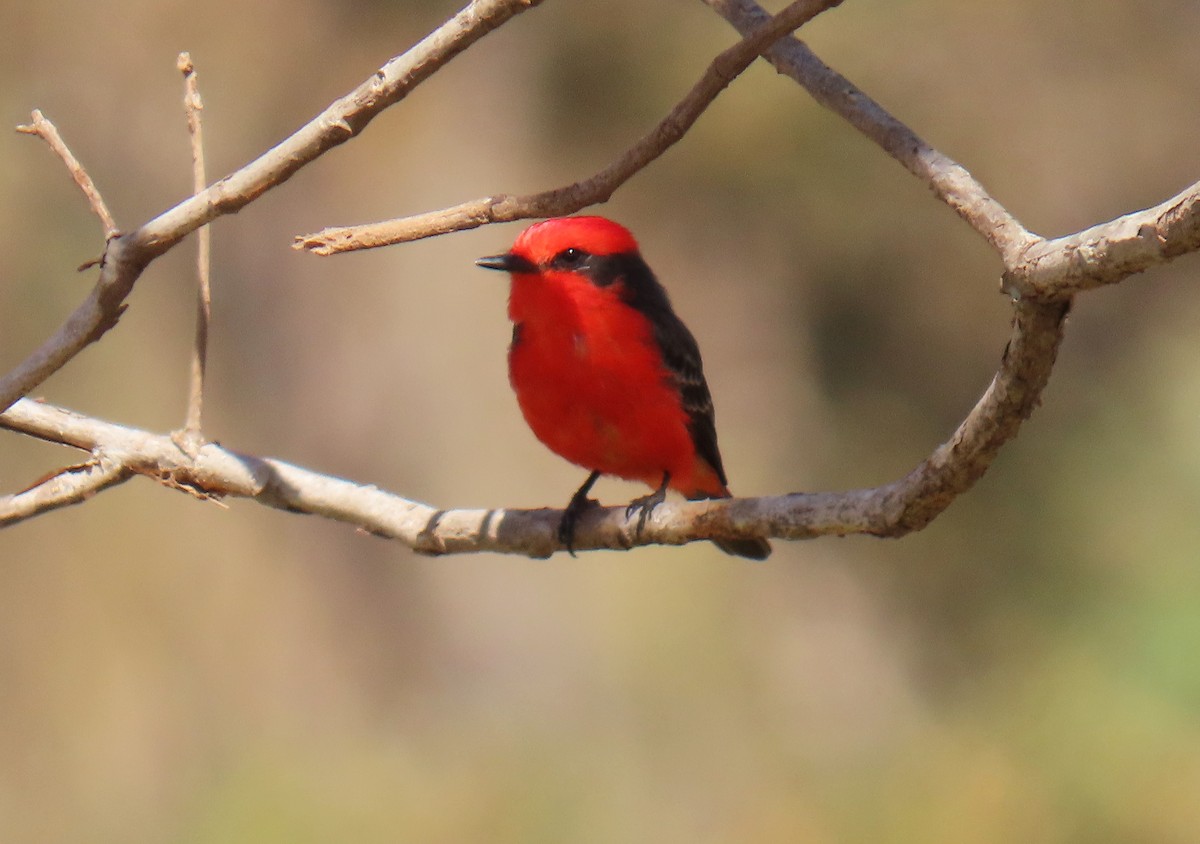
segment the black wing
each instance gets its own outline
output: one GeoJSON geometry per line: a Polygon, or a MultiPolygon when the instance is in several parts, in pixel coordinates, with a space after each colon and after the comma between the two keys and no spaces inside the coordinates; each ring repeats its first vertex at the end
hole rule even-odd
{"type": "Polygon", "coordinates": [[[654,319],[655,337],[661,349],[664,361],[680,392],[683,406],[689,417],[689,427],[697,452],[715,471],[723,486],[728,485],[717,443],[714,406],[704,374],[698,345],[689,330],[673,312],[669,312],[669,317],[660,321],[654,319]]]}
{"type": "Polygon", "coordinates": [[[667,293],[638,254],[605,256],[604,274],[609,282],[619,280],[623,282],[623,294],[626,302],[645,315],[653,327],[653,336],[674,383],[680,393],[683,406],[688,415],[690,432],[697,452],[715,471],[723,486],[728,484],[718,447],[713,402],[703,371],[700,350],[691,332],[673,311],[667,293]]]}

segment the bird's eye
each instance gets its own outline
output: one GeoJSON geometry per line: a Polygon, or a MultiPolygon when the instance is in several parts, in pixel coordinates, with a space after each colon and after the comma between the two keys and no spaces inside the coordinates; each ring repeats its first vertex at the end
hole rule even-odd
{"type": "Polygon", "coordinates": [[[552,260],[552,265],[557,268],[564,269],[576,269],[582,266],[587,260],[589,256],[584,250],[574,247],[569,247],[556,254],[552,260]]]}

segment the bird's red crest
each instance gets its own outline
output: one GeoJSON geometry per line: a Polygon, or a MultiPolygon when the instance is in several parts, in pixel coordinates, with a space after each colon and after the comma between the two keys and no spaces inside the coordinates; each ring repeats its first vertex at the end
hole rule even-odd
{"type": "Polygon", "coordinates": [[[597,216],[577,216],[548,219],[535,224],[526,229],[519,235],[512,248],[512,253],[540,265],[546,263],[564,249],[574,247],[595,255],[607,255],[638,252],[638,245],[631,233],[623,226],[606,218],[597,216]]]}

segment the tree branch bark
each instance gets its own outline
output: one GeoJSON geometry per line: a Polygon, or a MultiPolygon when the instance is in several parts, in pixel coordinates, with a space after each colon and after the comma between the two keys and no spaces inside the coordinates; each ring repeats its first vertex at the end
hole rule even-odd
{"type": "Polygon", "coordinates": [[[44,513],[70,505],[82,503],[104,489],[122,483],[134,474],[122,463],[113,459],[95,457],[86,462],[65,468],[25,490],[16,494],[0,496],[0,528],[44,513]]]}
{"type": "Polygon", "coordinates": [[[1083,291],[1120,282],[1128,277],[1200,248],[1200,181],[1175,196],[1151,208],[1129,214],[1070,235],[1050,240],[1040,240],[1025,251],[1020,262],[1005,272],[1004,289],[1016,297],[1050,301],[1063,299],[1083,291]]]}
{"type": "MultiPolygon", "coordinates": [[[[623,506],[591,509],[579,520],[574,542],[575,550],[624,549],[652,543],[679,544],[702,540],[759,536],[788,539],[854,534],[896,537],[924,527],[984,474],[993,458],[1035,408],[1052,369],[1068,307],[1067,303],[1025,303],[1018,304],[1011,339],[991,386],[951,438],[901,480],[876,488],[837,493],[797,493],[782,496],[666,503],[655,509],[640,534],[623,506]]],[[[490,551],[544,557],[563,549],[556,536],[562,510],[441,510],[368,486],[320,474],[282,461],[243,454],[209,443],[188,455],[170,437],[89,418],[64,409],[23,399],[0,416],[0,427],[93,452],[100,461],[211,497],[248,497],[266,506],[343,521],[378,536],[399,540],[419,553],[442,554],[490,551]]],[[[43,512],[27,502],[0,501],[0,526],[43,512]]]]}
{"type": "Polygon", "coordinates": [[[840,4],[843,0],[798,0],[773,17],[765,15],[743,33],[743,40],[719,54],[684,98],[653,129],[624,152],[616,161],[592,176],[566,186],[522,196],[500,195],[481,198],[440,210],[370,224],[327,228],[317,233],[297,236],[294,246],[321,256],[397,244],[495,223],[572,214],[588,206],[606,202],[619,187],[681,139],[715,98],[760,55],[766,47],[826,10],[840,4]]]}
{"type": "Polygon", "coordinates": [[[103,225],[105,241],[119,233],[114,219],[95,184],[86,170],[70,150],[52,122],[45,118],[41,111],[35,109],[32,113],[31,123],[16,126],[18,133],[40,136],[60,159],[83,194],[93,212],[103,225]]]}
{"type": "Polygon", "coordinates": [[[384,64],[374,75],[285,140],[250,163],[127,234],[111,237],[100,265],[100,276],[93,290],[52,336],[0,381],[0,408],[8,408],[17,398],[28,393],[116,324],[134,284],[148,265],[191,232],[223,215],[234,213],[268,190],[277,186],[324,153],[360,133],[375,116],[398,101],[461,52],[513,16],[539,4],[542,0],[476,0],[408,51],[384,64]]]}
{"type": "MultiPolygon", "coordinates": [[[[788,37],[776,42],[764,55],[777,71],[799,83],[820,104],[843,118],[931,188],[935,196],[948,205],[999,253],[1007,266],[1016,265],[1023,250],[1038,240],[973,177],[966,168],[930,145],[842,75],[825,64],[798,38],[788,37]]],[[[743,34],[760,26],[771,15],[753,0],[703,0],[743,34]]]]}
{"type": "MultiPolygon", "coordinates": [[[[206,225],[197,229],[197,279],[196,320],[191,363],[187,409],[183,428],[178,433],[176,439],[185,449],[194,450],[203,439],[202,426],[209,332],[212,312],[211,299],[211,229],[206,225]]],[[[193,172],[193,192],[198,193],[204,190],[207,182],[203,140],[202,101],[195,67],[189,53],[183,52],[179,56],[177,65],[184,78],[184,107],[191,145],[193,172]]]]}
{"type": "MultiPolygon", "coordinates": [[[[1200,182],[1160,205],[1062,238],[1048,241],[1029,232],[960,165],[938,152],[811,53],[800,40],[778,37],[839,0],[798,0],[773,19],[751,0],[704,0],[742,31],[753,33],[718,57],[690,93],[657,127],[606,170],[565,188],[525,197],[497,197],[393,222],[402,241],[505,219],[567,213],[604,198],[684,134],[714,97],[760,53],[879,145],[925,183],[1003,257],[1005,289],[1015,297],[1012,333],[990,386],[951,437],[903,478],[871,489],[666,504],[656,509],[640,534],[621,507],[589,509],[580,521],[574,543],[579,550],[745,537],[797,539],[858,533],[890,538],[923,528],[982,476],[997,453],[1038,405],[1052,370],[1073,295],[1200,249],[1200,182]]],[[[271,459],[242,454],[209,443],[186,453],[169,436],[117,425],[24,399],[0,415],[0,427],[89,451],[92,461],[67,469],[21,493],[0,498],[0,526],[80,501],[138,473],[205,498],[244,497],[272,507],[335,519],[430,554],[490,551],[543,557],[561,549],[556,537],[561,510],[442,510],[380,490],[271,459]]],[[[377,114],[479,37],[537,0],[479,0],[270,152],[129,234],[111,238],[96,287],[58,333],[0,383],[0,407],[38,383],[115,323],[130,289],[146,265],[192,231],[220,215],[236,211],[328,149],[357,134],[377,114]]]]}

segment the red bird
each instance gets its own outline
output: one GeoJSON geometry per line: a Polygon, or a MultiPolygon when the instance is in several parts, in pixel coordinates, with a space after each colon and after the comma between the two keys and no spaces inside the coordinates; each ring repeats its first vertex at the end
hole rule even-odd
{"type": "MultiPolygon", "coordinates": [[[[583,216],[544,220],[525,229],[507,253],[478,259],[477,266],[511,273],[509,315],[514,325],[508,359],[510,380],[525,418],[535,435],[554,452],[591,472],[567,506],[559,530],[559,539],[571,552],[576,520],[594,501],[586,496],[600,475],[611,475],[648,484],[655,491],[630,503],[626,514],[639,513],[639,530],[670,487],[691,499],[723,498],[731,496],[717,445],[713,406],[696,340],[672,309],[667,294],[641,256],[636,241],[627,229],[603,217],[583,216]]],[[[753,559],[766,559],[772,548],[763,538],[714,541],[725,552],[753,559]]]]}

